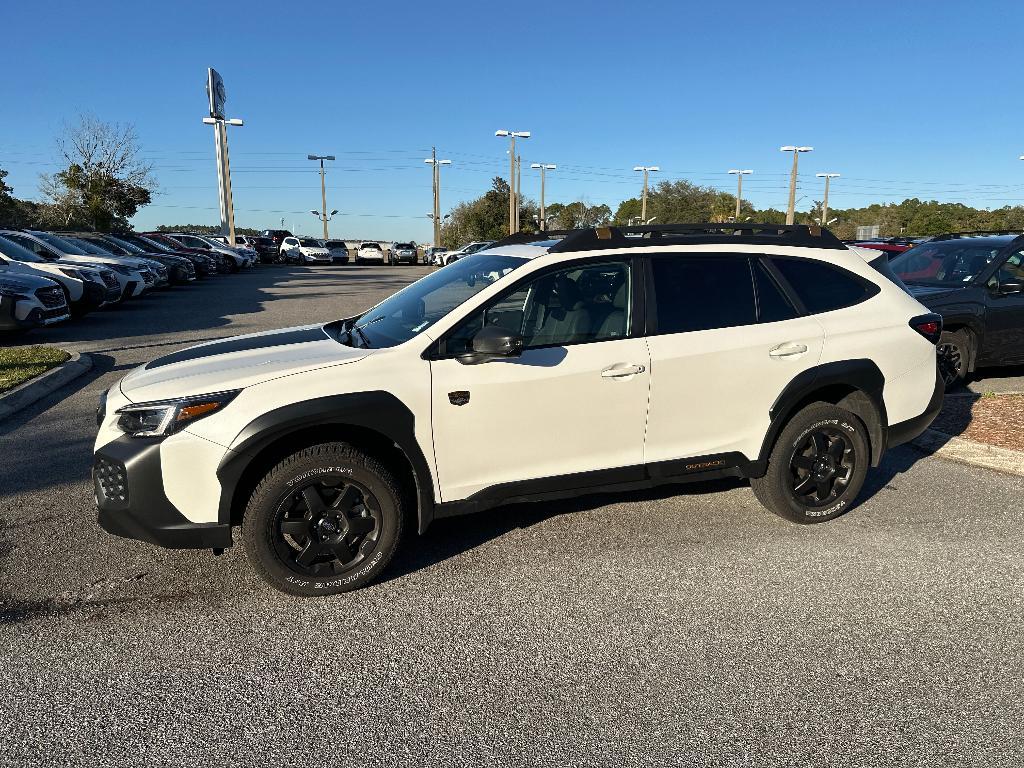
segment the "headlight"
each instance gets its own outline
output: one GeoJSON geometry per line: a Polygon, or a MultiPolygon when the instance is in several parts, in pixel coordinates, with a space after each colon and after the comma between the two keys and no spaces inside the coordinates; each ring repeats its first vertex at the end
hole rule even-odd
{"type": "Polygon", "coordinates": [[[129,405],[118,409],[117,427],[132,437],[165,437],[204,417],[221,410],[238,394],[238,390],[179,399],[129,405]]]}
{"type": "Polygon", "coordinates": [[[81,272],[75,269],[65,268],[59,268],[60,272],[69,277],[81,280],[85,280],[86,279],[81,272]]]}

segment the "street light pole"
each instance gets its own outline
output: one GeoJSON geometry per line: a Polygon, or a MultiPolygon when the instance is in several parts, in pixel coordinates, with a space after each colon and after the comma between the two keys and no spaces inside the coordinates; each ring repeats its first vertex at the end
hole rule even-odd
{"type": "Polygon", "coordinates": [[[519,131],[499,130],[495,132],[495,137],[509,137],[510,141],[509,155],[510,159],[510,172],[509,235],[513,234],[518,231],[516,175],[516,138],[530,138],[532,132],[526,131],[519,131]]]}
{"type": "Polygon", "coordinates": [[[738,169],[732,169],[727,172],[737,176],[738,187],[737,188],[735,215],[735,220],[739,222],[741,215],[742,189],[742,179],[744,175],[751,174],[753,171],[749,169],[742,170],[738,169]]]}
{"type": "Polygon", "coordinates": [[[521,155],[517,155],[516,160],[516,188],[515,197],[516,201],[515,218],[516,232],[520,231],[520,220],[522,203],[521,202],[521,155]]]}
{"type": "Polygon", "coordinates": [[[432,165],[433,187],[433,201],[434,205],[432,213],[434,246],[439,248],[441,236],[441,227],[442,219],[440,215],[440,167],[443,165],[451,165],[451,160],[438,160],[436,156],[436,148],[432,148],[432,157],[423,162],[432,165]]]}
{"type": "Polygon", "coordinates": [[[792,225],[795,223],[795,207],[796,187],[798,171],[798,157],[800,153],[813,151],[813,147],[807,146],[798,146],[788,145],[780,148],[780,151],[793,153],[793,163],[791,173],[789,192],[789,198],[787,212],[786,225],[792,225]]]}
{"type": "Polygon", "coordinates": [[[329,160],[334,161],[336,156],[323,156],[308,154],[308,160],[319,161],[320,167],[320,172],[322,196],[322,201],[321,216],[323,227],[323,235],[325,241],[329,238],[328,229],[328,215],[326,206],[325,173],[324,161],[329,160]]]}
{"type": "Polygon", "coordinates": [[[830,183],[831,178],[839,177],[840,173],[817,173],[816,176],[825,179],[824,197],[823,204],[823,210],[821,222],[821,227],[826,227],[828,223],[828,206],[830,183]]]}
{"type": "Polygon", "coordinates": [[[540,170],[541,175],[540,204],[539,224],[541,231],[545,231],[547,227],[545,215],[545,176],[547,170],[555,170],[558,166],[554,164],[548,164],[532,163],[531,168],[540,170]]]}
{"type": "Polygon", "coordinates": [[[643,181],[642,204],[641,219],[646,222],[646,211],[648,192],[648,178],[649,172],[656,172],[660,171],[660,167],[656,166],[635,166],[633,171],[643,171],[643,181]]]}

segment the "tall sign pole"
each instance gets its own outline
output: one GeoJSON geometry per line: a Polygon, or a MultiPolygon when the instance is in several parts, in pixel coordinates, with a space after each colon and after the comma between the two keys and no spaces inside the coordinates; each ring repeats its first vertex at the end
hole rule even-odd
{"type": "Polygon", "coordinates": [[[212,68],[208,68],[207,91],[209,107],[209,117],[203,119],[203,122],[214,126],[217,169],[221,235],[226,237],[230,245],[235,246],[235,229],[226,126],[243,126],[243,121],[239,119],[226,119],[225,114],[226,92],[223,80],[219,73],[212,68]]]}

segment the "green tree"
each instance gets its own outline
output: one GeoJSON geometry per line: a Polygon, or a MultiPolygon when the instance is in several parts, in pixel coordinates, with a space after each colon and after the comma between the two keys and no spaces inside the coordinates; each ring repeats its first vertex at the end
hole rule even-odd
{"type": "MultiPolygon", "coordinates": [[[[508,182],[499,176],[492,179],[492,188],[479,198],[467,202],[461,203],[451,210],[449,217],[442,226],[442,246],[453,249],[475,240],[497,240],[508,236],[509,229],[508,225],[510,190],[508,182]]],[[[525,232],[533,232],[537,230],[536,218],[538,211],[536,202],[523,198],[520,202],[520,229],[525,232]]]]}
{"type": "Polygon", "coordinates": [[[63,226],[81,226],[103,231],[126,226],[129,218],[135,215],[140,208],[150,203],[156,186],[151,176],[151,167],[141,159],[141,150],[133,126],[103,122],[89,115],[82,115],[76,125],[67,127],[57,144],[68,167],[52,175],[43,175],[40,180],[41,191],[48,200],[50,217],[63,226]]]}

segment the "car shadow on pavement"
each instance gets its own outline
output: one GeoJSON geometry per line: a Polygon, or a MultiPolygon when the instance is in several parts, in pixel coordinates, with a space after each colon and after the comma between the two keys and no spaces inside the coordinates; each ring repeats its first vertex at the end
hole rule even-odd
{"type": "Polygon", "coordinates": [[[381,580],[388,581],[425,569],[478,547],[517,529],[525,529],[561,515],[593,510],[612,504],[663,500],[671,497],[708,495],[748,485],[746,481],[734,478],[679,484],[669,484],[643,490],[595,493],[566,499],[542,502],[528,502],[505,505],[477,513],[434,521],[423,537],[409,536],[396,556],[395,560],[381,580]]]}

